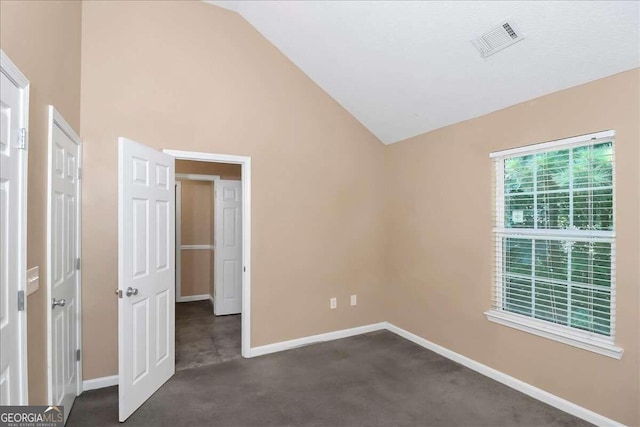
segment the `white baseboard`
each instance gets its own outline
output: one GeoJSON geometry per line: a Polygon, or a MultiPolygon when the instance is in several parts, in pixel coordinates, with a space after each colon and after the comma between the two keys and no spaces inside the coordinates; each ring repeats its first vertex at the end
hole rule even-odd
{"type": "Polygon", "coordinates": [[[615,427],[623,427],[624,425],[620,423],[559,397],[513,377],[432,342],[387,322],[386,329],[408,340],[475,371],[531,397],[598,426],[615,427]]]}
{"type": "Polygon", "coordinates": [[[208,299],[210,300],[213,305],[214,301],[213,295],[208,295],[208,299]]]}
{"type": "Polygon", "coordinates": [[[118,385],[119,379],[119,375],[114,375],[110,376],[102,377],[83,381],[83,391],[85,391],[103,388],[118,385]]]}
{"type": "MultiPolygon", "coordinates": [[[[250,358],[291,349],[319,342],[330,341],[381,330],[387,330],[438,354],[531,397],[598,426],[609,427],[625,427],[622,424],[534,386],[432,342],[388,322],[382,322],[373,324],[304,337],[251,348],[249,352],[250,358]]],[[[118,375],[114,375],[83,381],[83,391],[118,385],[118,375]]],[[[204,295],[205,299],[210,299],[211,295],[204,295]]]]}
{"type": "Polygon", "coordinates": [[[295,348],[315,343],[334,340],[362,334],[380,330],[386,329],[386,322],[382,322],[373,324],[325,333],[275,343],[251,348],[249,353],[250,357],[254,357],[272,353],[278,352],[295,348]]]}
{"type": "Polygon", "coordinates": [[[181,302],[190,302],[207,300],[211,299],[209,294],[200,294],[202,295],[198,295],[184,296],[176,297],[176,302],[180,303],[181,302]]]}

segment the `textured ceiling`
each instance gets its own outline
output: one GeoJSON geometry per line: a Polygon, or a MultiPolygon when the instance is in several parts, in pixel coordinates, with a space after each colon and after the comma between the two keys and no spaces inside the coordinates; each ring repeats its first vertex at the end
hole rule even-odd
{"type": "Polygon", "coordinates": [[[536,97],[637,67],[640,63],[640,2],[636,1],[427,1],[421,2],[373,1],[210,1],[210,3],[236,11],[383,142],[392,143],[444,126],[482,115],[536,97]],[[507,17],[524,36],[524,40],[483,60],[469,41],[499,24],[507,17]]]}

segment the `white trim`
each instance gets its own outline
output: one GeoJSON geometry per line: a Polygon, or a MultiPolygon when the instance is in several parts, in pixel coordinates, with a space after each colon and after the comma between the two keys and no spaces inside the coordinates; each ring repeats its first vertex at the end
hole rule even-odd
{"type": "Polygon", "coordinates": [[[21,88],[28,89],[30,83],[28,79],[10,59],[4,52],[4,51],[0,49],[0,67],[5,75],[17,86],[21,88]]]}
{"type": "Polygon", "coordinates": [[[83,381],[82,386],[84,391],[99,389],[118,385],[119,381],[119,375],[113,375],[111,376],[107,376],[83,381]]]}
{"type": "Polygon", "coordinates": [[[175,285],[176,287],[175,292],[176,302],[181,298],[181,253],[182,247],[181,243],[182,205],[181,201],[182,195],[182,183],[176,179],[175,184],[175,202],[176,206],[175,225],[175,237],[176,235],[175,243],[176,247],[175,248],[175,285]]]}
{"type": "Polygon", "coordinates": [[[206,181],[213,182],[221,179],[222,178],[218,175],[212,175],[190,174],[180,174],[176,173],[175,178],[176,176],[176,180],[185,180],[202,181],[206,181]]]}
{"type": "Polygon", "coordinates": [[[425,339],[390,323],[387,323],[386,329],[402,337],[436,353],[503,384],[542,402],[582,419],[599,426],[616,427],[623,427],[624,425],[597,413],[513,377],[439,345],[425,339]]]}
{"type": "Polygon", "coordinates": [[[532,152],[540,152],[555,149],[559,147],[578,145],[582,143],[591,144],[596,140],[613,138],[615,135],[615,130],[608,130],[572,137],[546,142],[534,144],[510,149],[489,153],[489,157],[491,158],[512,156],[513,155],[521,155],[532,152]]]}
{"type": "Polygon", "coordinates": [[[384,321],[379,323],[357,327],[329,332],[270,344],[251,348],[251,357],[254,357],[292,349],[299,347],[317,343],[336,340],[353,336],[386,329],[388,324],[384,321]]]}
{"type": "Polygon", "coordinates": [[[19,404],[24,405],[29,404],[28,381],[27,315],[28,310],[27,285],[26,281],[27,261],[27,228],[28,170],[29,136],[29,114],[30,82],[26,77],[0,48],[0,72],[22,90],[22,107],[21,127],[26,130],[26,145],[24,150],[18,150],[20,172],[18,183],[18,192],[20,196],[20,202],[18,216],[19,223],[11,225],[18,227],[19,240],[17,250],[18,283],[17,290],[25,292],[24,311],[18,312],[19,360],[19,375],[18,382],[20,383],[19,404]]]}
{"type": "Polygon", "coordinates": [[[211,299],[209,294],[199,294],[201,295],[196,295],[184,296],[176,297],[176,302],[181,303],[186,302],[190,302],[207,300],[211,299]]]}
{"type": "MultiPolygon", "coordinates": [[[[80,138],[53,105],[48,105],[48,149],[47,172],[47,211],[46,252],[47,256],[46,267],[47,283],[46,287],[47,361],[47,393],[49,403],[53,402],[53,357],[52,326],[51,322],[52,314],[51,302],[52,297],[53,269],[51,265],[52,251],[52,202],[53,198],[51,177],[53,173],[53,129],[55,125],[69,137],[71,141],[77,145],[77,169],[82,168],[82,142],[80,138]]],[[[77,349],[82,350],[82,269],[77,269],[76,274],[76,321],[77,349]]],[[[76,213],[77,225],[75,230],[76,242],[76,256],[82,260],[81,242],[82,222],[82,195],[81,178],[77,176],[76,183],[77,200],[76,213]]],[[[83,390],[82,371],[82,357],[76,363],[76,392],[79,396],[83,390]]]]}
{"type": "Polygon", "coordinates": [[[162,151],[173,156],[177,159],[237,164],[241,164],[242,199],[243,255],[243,277],[242,290],[241,339],[242,357],[250,357],[251,351],[251,157],[244,156],[217,154],[166,149],[162,151]]]}
{"type": "MultiPolygon", "coordinates": [[[[381,322],[372,324],[315,335],[256,347],[251,349],[251,357],[255,357],[292,349],[311,344],[330,341],[382,330],[386,330],[479,373],[531,397],[565,412],[599,426],[614,427],[624,427],[624,425],[611,419],[534,386],[474,360],[441,346],[388,322],[381,322]]],[[[84,381],[84,389],[89,390],[118,385],[118,375],[105,377],[84,381]]]]}
{"type": "Polygon", "coordinates": [[[517,237],[521,236],[542,238],[546,240],[565,240],[570,239],[576,241],[582,241],[589,242],[594,240],[603,241],[614,242],[616,235],[615,231],[595,230],[554,229],[534,229],[497,227],[493,229],[493,233],[506,237],[517,237]]]}
{"type": "Polygon", "coordinates": [[[547,338],[582,349],[590,351],[616,359],[621,359],[623,354],[623,349],[605,341],[592,336],[587,333],[582,334],[574,328],[563,327],[559,325],[555,325],[548,322],[504,312],[496,310],[490,310],[484,313],[488,320],[496,323],[547,338]]]}
{"type": "Polygon", "coordinates": [[[180,248],[182,250],[213,250],[216,248],[212,245],[181,245],[180,248]]]}

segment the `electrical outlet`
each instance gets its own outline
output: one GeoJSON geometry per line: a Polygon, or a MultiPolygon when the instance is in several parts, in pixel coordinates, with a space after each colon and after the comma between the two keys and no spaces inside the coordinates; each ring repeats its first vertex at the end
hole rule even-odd
{"type": "Polygon", "coordinates": [[[337,298],[331,298],[330,301],[330,309],[336,309],[337,307],[337,298]]]}
{"type": "Polygon", "coordinates": [[[357,304],[357,295],[351,295],[350,300],[350,305],[352,306],[356,306],[357,304]]]}

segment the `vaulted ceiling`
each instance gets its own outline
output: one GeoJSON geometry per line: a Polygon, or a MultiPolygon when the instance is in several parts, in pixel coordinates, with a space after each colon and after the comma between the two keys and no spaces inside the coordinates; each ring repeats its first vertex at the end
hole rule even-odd
{"type": "Polygon", "coordinates": [[[389,144],[438,128],[475,117],[546,94],[640,66],[640,2],[636,1],[287,1],[209,1],[240,14],[294,63],[383,142],[389,144]],[[506,20],[510,21],[525,38],[521,41],[483,60],[470,41],[506,20]]]}

